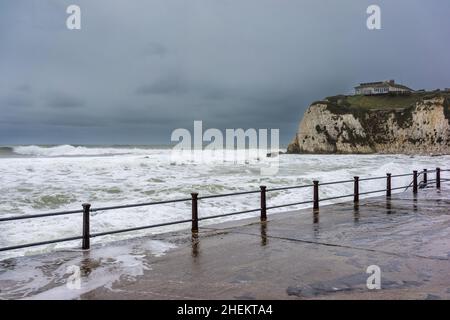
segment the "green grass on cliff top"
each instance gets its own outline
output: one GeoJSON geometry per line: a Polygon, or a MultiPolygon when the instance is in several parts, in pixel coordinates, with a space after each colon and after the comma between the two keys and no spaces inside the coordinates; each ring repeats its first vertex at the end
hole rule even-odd
{"type": "Polygon", "coordinates": [[[432,92],[418,92],[407,95],[390,95],[368,96],[361,95],[347,96],[340,95],[340,96],[327,97],[326,100],[336,106],[340,106],[350,108],[377,109],[402,109],[410,107],[423,98],[431,98],[435,96],[442,95],[450,99],[450,92],[434,91],[432,92]]]}

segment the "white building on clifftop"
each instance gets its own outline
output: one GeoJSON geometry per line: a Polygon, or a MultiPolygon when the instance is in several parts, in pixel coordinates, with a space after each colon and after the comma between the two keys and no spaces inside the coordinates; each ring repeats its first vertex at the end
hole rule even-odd
{"type": "Polygon", "coordinates": [[[405,94],[415,91],[403,85],[396,84],[394,80],[387,81],[374,82],[366,83],[362,83],[358,86],[354,88],[356,95],[379,95],[392,93],[401,94],[405,94]]]}

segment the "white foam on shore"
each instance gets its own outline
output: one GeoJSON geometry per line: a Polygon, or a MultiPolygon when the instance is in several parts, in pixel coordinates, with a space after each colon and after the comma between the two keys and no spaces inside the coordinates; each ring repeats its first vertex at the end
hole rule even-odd
{"type": "Polygon", "coordinates": [[[138,245],[126,244],[114,244],[94,249],[87,253],[73,252],[63,252],[59,255],[49,257],[41,256],[27,260],[22,259],[18,265],[9,268],[0,274],[0,281],[2,288],[0,299],[35,299],[56,300],[77,299],[83,294],[101,287],[107,290],[113,290],[114,283],[119,280],[135,281],[138,276],[143,275],[146,270],[150,270],[151,266],[146,259],[147,255],[161,256],[171,249],[176,248],[173,244],[157,240],[150,240],[143,242],[139,241],[138,245]],[[68,286],[67,283],[73,274],[71,266],[80,267],[81,271],[80,287],[68,286]]]}
{"type": "MultiPolygon", "coordinates": [[[[81,209],[81,203],[89,202],[95,207],[164,200],[190,197],[191,192],[196,191],[203,195],[258,190],[260,185],[275,187],[311,184],[314,179],[324,182],[351,179],[355,176],[366,177],[383,176],[388,172],[394,174],[407,173],[425,168],[433,169],[437,166],[450,167],[450,156],[437,157],[393,155],[283,155],[279,157],[280,172],[274,176],[260,176],[261,163],[255,158],[249,163],[225,161],[215,158],[202,157],[201,161],[192,160],[173,162],[171,149],[107,148],[95,148],[63,146],[49,148],[31,147],[14,147],[15,151],[34,156],[18,158],[0,158],[0,217],[65,210],[81,209]],[[101,151],[103,156],[94,156],[101,151]]],[[[188,219],[191,213],[191,205],[189,201],[170,204],[99,212],[92,214],[91,232],[99,232],[188,219]]],[[[81,235],[81,214],[67,216],[7,222],[0,223],[0,247],[81,235]]],[[[199,204],[199,217],[259,208],[259,194],[250,194],[231,197],[203,200],[199,204]]],[[[268,192],[268,206],[311,200],[312,191],[308,188],[268,192]]],[[[29,255],[64,248],[77,248],[80,242],[76,241],[0,253],[0,259],[22,255],[29,255]]],[[[187,224],[97,238],[91,240],[97,243],[186,228],[187,224]]],[[[353,183],[321,187],[321,198],[353,193],[353,183]]],[[[360,183],[361,192],[385,188],[385,179],[360,183]]],[[[207,221],[202,221],[200,225],[257,216],[259,212],[207,221]]],[[[393,178],[393,187],[410,184],[412,177],[393,178]]],[[[272,210],[268,213],[304,208],[310,204],[272,210]]]]}

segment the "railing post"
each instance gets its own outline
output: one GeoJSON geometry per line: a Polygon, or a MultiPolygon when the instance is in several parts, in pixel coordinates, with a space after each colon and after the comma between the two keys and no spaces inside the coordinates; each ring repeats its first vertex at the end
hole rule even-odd
{"type": "Polygon", "coordinates": [[[313,182],[314,186],[313,187],[313,209],[317,210],[318,208],[319,210],[319,181],[315,180],[313,182]]]}
{"type": "Polygon", "coordinates": [[[192,225],[191,232],[193,233],[197,233],[198,231],[198,193],[191,193],[192,201],[192,225]]]}
{"type": "Polygon", "coordinates": [[[356,176],[354,178],[354,203],[360,202],[359,201],[359,178],[360,177],[356,176]]]}
{"type": "Polygon", "coordinates": [[[82,203],[83,211],[83,219],[82,240],[82,250],[86,250],[90,249],[90,210],[91,204],[87,203],[83,204],[82,203]]]}
{"type": "Polygon", "coordinates": [[[427,173],[427,169],[424,169],[423,172],[423,182],[425,185],[425,187],[428,181],[427,173]]]}
{"type": "Polygon", "coordinates": [[[441,170],[440,168],[436,168],[436,188],[439,189],[440,189],[441,185],[441,181],[440,176],[441,170]]]}
{"type": "Polygon", "coordinates": [[[262,222],[267,220],[267,216],[266,197],[266,186],[260,186],[261,193],[260,196],[260,200],[261,214],[260,219],[262,222]]]}
{"type": "Polygon", "coordinates": [[[417,194],[418,190],[418,172],[419,171],[415,170],[413,172],[413,193],[416,194],[417,194]]]}
{"type": "Polygon", "coordinates": [[[387,197],[391,197],[391,188],[392,190],[391,183],[391,173],[387,173],[386,188],[386,195],[387,197]]]}

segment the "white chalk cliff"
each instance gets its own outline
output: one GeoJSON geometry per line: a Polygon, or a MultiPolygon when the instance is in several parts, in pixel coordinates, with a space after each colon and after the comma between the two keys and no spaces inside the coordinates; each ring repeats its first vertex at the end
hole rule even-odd
{"type": "Polygon", "coordinates": [[[299,125],[297,133],[288,148],[288,153],[392,153],[415,154],[450,154],[450,112],[449,108],[450,94],[445,92],[427,94],[423,94],[406,97],[362,97],[358,98],[346,96],[331,97],[314,103],[307,109],[299,125]],[[351,101],[364,101],[365,106],[359,106],[351,101]],[[402,99],[407,103],[414,102],[409,105],[398,106],[402,99]],[[382,103],[394,105],[389,107],[382,103]]]}

